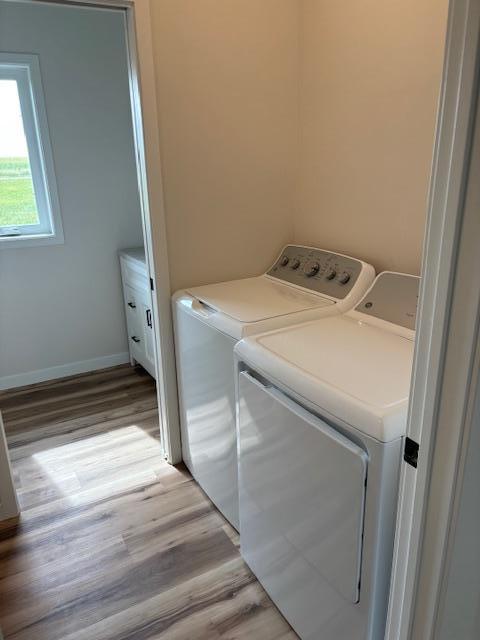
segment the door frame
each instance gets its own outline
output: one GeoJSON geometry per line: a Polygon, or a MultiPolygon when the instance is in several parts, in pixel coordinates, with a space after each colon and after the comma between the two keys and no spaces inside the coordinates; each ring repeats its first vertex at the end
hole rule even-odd
{"type": "MultiPolygon", "coordinates": [[[[19,505],[13,479],[13,475],[4,428],[2,416],[0,411],[0,521],[6,520],[18,516],[20,512],[19,505]]],[[[1,640],[1,630],[0,632],[0,640],[1,640]]]]}
{"type": "Polygon", "coordinates": [[[181,447],[171,301],[171,296],[164,201],[159,133],[159,127],[150,8],[150,0],[0,0],[10,1],[92,7],[122,11],[124,15],[129,71],[129,80],[137,173],[148,276],[152,285],[152,302],[154,323],[156,383],[158,402],[160,438],[165,459],[174,465],[182,460],[181,447]]]}
{"type": "MultiPolygon", "coordinates": [[[[159,126],[150,7],[150,0],[88,0],[88,4],[124,9],[130,69],[130,87],[135,140],[137,153],[137,167],[148,274],[153,285],[152,296],[153,308],[156,376],[161,442],[165,458],[174,465],[182,460],[172,315],[170,282],[159,132],[159,126]]],[[[72,3],[76,0],[62,0],[72,3]]]]}
{"type": "Polygon", "coordinates": [[[471,158],[473,128],[477,102],[478,84],[480,5],[476,0],[450,0],[445,56],[430,188],[412,386],[407,432],[410,438],[420,444],[417,469],[402,463],[391,592],[386,635],[386,640],[432,639],[440,600],[440,585],[455,500],[455,481],[460,470],[462,444],[467,427],[466,418],[473,373],[472,355],[476,350],[479,309],[476,295],[480,288],[480,269],[473,269],[475,255],[465,244],[465,234],[471,215],[479,215],[465,207],[471,158]],[[429,528],[434,508],[435,530],[429,528]],[[438,476],[438,465],[441,461],[441,472],[438,476]]]}

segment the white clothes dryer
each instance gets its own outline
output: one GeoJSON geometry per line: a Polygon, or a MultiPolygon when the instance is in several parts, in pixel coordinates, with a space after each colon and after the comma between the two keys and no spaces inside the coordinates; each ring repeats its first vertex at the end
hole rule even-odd
{"type": "Polygon", "coordinates": [[[238,529],[238,507],[237,450],[235,419],[235,381],[233,347],[242,337],[320,317],[337,315],[355,306],[373,281],[375,273],[371,265],[351,257],[310,247],[287,245],[268,272],[256,277],[191,288],[176,293],[173,298],[177,375],[178,379],[183,459],[196,480],[227,519],[238,529]]]}
{"type": "Polygon", "coordinates": [[[406,423],[413,354],[419,277],[383,272],[359,304],[344,315],[326,318],[244,339],[234,348],[238,362],[237,410],[238,426],[240,537],[242,555],[282,613],[303,640],[383,640],[385,628],[393,548],[399,473],[406,423]]]}

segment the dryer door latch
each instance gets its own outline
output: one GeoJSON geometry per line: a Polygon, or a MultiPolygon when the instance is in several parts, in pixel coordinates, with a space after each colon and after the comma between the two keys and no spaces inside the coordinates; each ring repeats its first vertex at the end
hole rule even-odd
{"type": "Polygon", "coordinates": [[[406,437],[405,440],[404,452],[403,457],[406,462],[415,468],[417,468],[419,447],[419,444],[408,437],[406,437]]]}

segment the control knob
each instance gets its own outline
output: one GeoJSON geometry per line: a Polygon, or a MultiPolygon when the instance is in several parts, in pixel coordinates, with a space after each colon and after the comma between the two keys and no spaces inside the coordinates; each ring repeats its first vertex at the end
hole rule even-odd
{"type": "Polygon", "coordinates": [[[291,264],[291,269],[295,270],[299,268],[300,264],[300,260],[296,259],[294,259],[291,264]]]}
{"type": "Polygon", "coordinates": [[[311,277],[315,276],[318,272],[320,268],[320,266],[318,262],[308,262],[304,270],[307,277],[311,277]]]}
{"type": "Polygon", "coordinates": [[[333,280],[337,274],[337,273],[332,267],[328,268],[326,272],[325,277],[328,280],[333,280]]]}
{"type": "Polygon", "coordinates": [[[340,283],[341,284],[345,284],[349,282],[350,278],[351,277],[349,273],[345,272],[344,272],[339,276],[338,280],[340,283]]]}
{"type": "Polygon", "coordinates": [[[284,255],[281,259],[280,261],[280,265],[283,266],[287,266],[289,262],[289,260],[288,256],[284,255]]]}

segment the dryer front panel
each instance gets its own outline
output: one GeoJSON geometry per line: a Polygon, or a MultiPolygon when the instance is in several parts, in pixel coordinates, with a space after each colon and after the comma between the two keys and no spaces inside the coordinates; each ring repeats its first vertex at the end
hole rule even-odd
{"type": "Polygon", "coordinates": [[[367,470],[367,453],[326,423],[305,410],[275,388],[265,386],[246,372],[239,375],[238,411],[240,508],[240,526],[242,554],[269,594],[302,639],[329,638],[328,629],[335,628],[334,620],[348,607],[350,623],[355,626],[355,608],[350,606],[359,601],[364,511],[367,470]]]}

